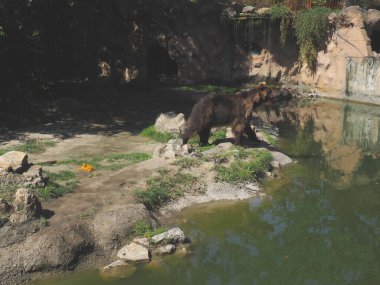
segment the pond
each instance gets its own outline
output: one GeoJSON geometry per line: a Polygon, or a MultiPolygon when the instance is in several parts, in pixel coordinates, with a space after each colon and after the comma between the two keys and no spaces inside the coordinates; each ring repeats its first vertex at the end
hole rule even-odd
{"type": "Polygon", "coordinates": [[[307,285],[338,284],[380,284],[380,107],[324,100],[299,102],[276,111],[260,112],[257,116],[273,122],[279,127],[280,138],[278,144],[283,151],[293,157],[297,162],[279,171],[277,177],[263,182],[267,197],[240,202],[198,206],[185,211],[172,222],[179,225],[192,240],[191,254],[184,256],[170,256],[156,263],[141,265],[130,278],[102,279],[97,271],[75,274],[38,284],[72,285],[175,284],[274,284],[303,284],[307,285]]]}

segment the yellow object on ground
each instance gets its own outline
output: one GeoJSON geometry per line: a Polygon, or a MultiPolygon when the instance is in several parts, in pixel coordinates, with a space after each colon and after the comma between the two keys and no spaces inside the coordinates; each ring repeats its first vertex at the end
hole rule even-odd
{"type": "Polygon", "coordinates": [[[79,167],[79,169],[87,172],[91,172],[96,169],[91,165],[89,164],[83,164],[79,167]]]}

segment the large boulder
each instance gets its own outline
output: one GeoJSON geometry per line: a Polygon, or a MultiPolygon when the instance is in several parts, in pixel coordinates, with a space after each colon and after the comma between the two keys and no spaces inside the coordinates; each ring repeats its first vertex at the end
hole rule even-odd
{"type": "Polygon", "coordinates": [[[10,151],[1,156],[0,157],[0,168],[4,169],[9,172],[13,172],[20,173],[28,166],[28,156],[26,153],[18,151],[10,151]]]}
{"type": "Polygon", "coordinates": [[[182,134],[186,127],[186,122],[184,114],[181,113],[177,114],[173,112],[168,112],[170,113],[166,113],[160,114],[155,123],[155,129],[160,132],[166,132],[176,134],[182,134]]]}
{"type": "Polygon", "coordinates": [[[129,262],[137,263],[144,262],[149,262],[150,260],[150,256],[149,252],[147,248],[139,244],[133,242],[128,245],[120,249],[117,254],[117,258],[129,262]]]}
{"type": "Polygon", "coordinates": [[[13,203],[13,207],[14,213],[10,217],[10,222],[15,224],[19,224],[39,217],[42,213],[42,207],[40,202],[35,193],[30,190],[25,188],[20,188],[22,189],[18,189],[15,195],[15,199],[13,203]]]}
{"type": "Polygon", "coordinates": [[[97,241],[100,247],[107,252],[111,252],[113,249],[118,248],[124,243],[137,222],[142,220],[149,221],[150,219],[149,212],[143,204],[115,204],[105,208],[96,214],[92,223],[92,228],[97,241]]]}
{"type": "Polygon", "coordinates": [[[173,228],[163,233],[156,235],[151,238],[152,242],[156,244],[164,243],[169,244],[176,244],[183,243],[185,240],[185,236],[183,231],[179,228],[173,228]]]}

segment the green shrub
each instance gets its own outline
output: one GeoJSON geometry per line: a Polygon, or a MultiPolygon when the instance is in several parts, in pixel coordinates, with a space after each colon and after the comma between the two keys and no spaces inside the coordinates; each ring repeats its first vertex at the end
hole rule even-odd
{"type": "Polygon", "coordinates": [[[292,11],[287,7],[282,5],[277,5],[270,8],[269,13],[271,20],[271,21],[275,21],[279,20],[280,22],[280,42],[283,48],[284,44],[285,45],[288,35],[288,34],[292,27],[293,17],[294,16],[292,11]]]}
{"type": "Polygon", "coordinates": [[[164,232],[168,230],[169,229],[165,227],[161,227],[154,229],[152,227],[149,223],[143,220],[141,220],[136,223],[133,230],[133,234],[136,236],[142,236],[148,238],[150,238],[154,236],[164,232]]]}
{"type": "Polygon", "coordinates": [[[239,149],[237,153],[235,153],[235,160],[228,166],[217,165],[215,169],[217,173],[217,179],[221,181],[227,182],[231,182],[248,181],[266,172],[269,168],[272,160],[272,156],[270,152],[266,150],[243,150],[239,149]]]}
{"type": "Polygon", "coordinates": [[[173,175],[167,171],[160,173],[160,176],[156,176],[149,178],[146,182],[146,189],[136,189],[135,194],[138,200],[144,204],[148,209],[153,210],[163,205],[171,200],[177,199],[179,197],[183,196],[186,190],[191,189],[192,185],[196,182],[196,178],[190,174],[177,173],[173,175]]]}
{"type": "Polygon", "coordinates": [[[303,61],[306,62],[309,68],[314,69],[317,55],[317,47],[324,43],[328,34],[328,16],[333,10],[329,8],[321,7],[317,7],[309,10],[302,10],[297,13],[295,18],[294,25],[295,34],[297,39],[297,42],[300,48],[300,54],[303,61]]]}

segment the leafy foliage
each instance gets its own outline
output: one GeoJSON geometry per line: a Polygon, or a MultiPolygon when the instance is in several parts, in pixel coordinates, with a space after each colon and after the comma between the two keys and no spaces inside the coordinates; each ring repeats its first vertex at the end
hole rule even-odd
{"type": "MultiPolygon", "coordinates": [[[[294,32],[300,49],[300,54],[301,58],[312,71],[316,68],[317,48],[324,43],[329,32],[328,21],[328,15],[335,10],[324,7],[316,7],[312,9],[306,10],[293,11],[289,8],[282,5],[272,7],[269,13],[272,21],[280,20],[280,43],[284,46],[290,32],[294,32]]],[[[326,4],[320,3],[321,6],[326,4]]]]}
{"type": "Polygon", "coordinates": [[[297,42],[300,47],[300,53],[301,57],[307,64],[309,68],[314,69],[315,67],[315,62],[317,54],[317,47],[324,43],[328,34],[328,15],[333,11],[329,8],[322,7],[318,7],[313,9],[307,10],[303,10],[297,13],[295,19],[294,24],[295,34],[297,38],[297,42]]]}
{"type": "Polygon", "coordinates": [[[280,33],[281,31],[280,38],[280,42],[282,46],[284,46],[286,42],[286,40],[288,36],[289,30],[291,29],[293,17],[293,12],[288,7],[281,5],[277,5],[270,8],[269,14],[272,21],[280,20],[280,33]]]}

